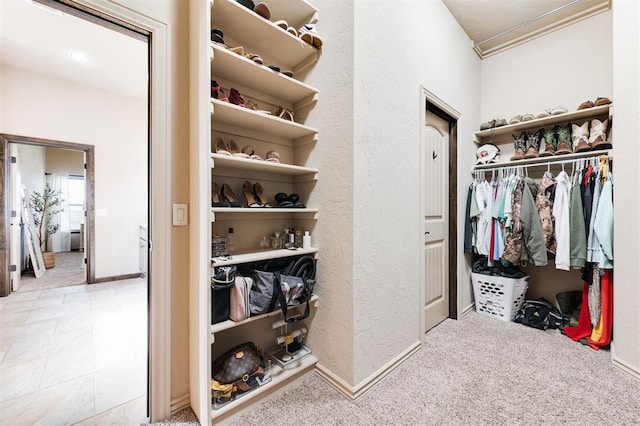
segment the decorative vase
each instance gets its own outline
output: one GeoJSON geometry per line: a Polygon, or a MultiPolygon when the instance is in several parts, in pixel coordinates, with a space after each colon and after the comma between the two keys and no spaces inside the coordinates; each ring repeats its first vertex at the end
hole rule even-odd
{"type": "Polygon", "coordinates": [[[45,267],[45,269],[50,269],[55,267],[55,252],[51,251],[46,251],[42,253],[43,258],[45,267]]]}

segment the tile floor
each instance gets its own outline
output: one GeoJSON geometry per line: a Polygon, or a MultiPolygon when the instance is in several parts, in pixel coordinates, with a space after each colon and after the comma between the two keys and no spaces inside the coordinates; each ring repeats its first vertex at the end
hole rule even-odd
{"type": "Polygon", "coordinates": [[[15,293],[0,299],[0,425],[83,425],[138,425],[146,421],[147,294],[146,279],[135,279],[100,284],[72,286],[24,293],[15,293]]]}

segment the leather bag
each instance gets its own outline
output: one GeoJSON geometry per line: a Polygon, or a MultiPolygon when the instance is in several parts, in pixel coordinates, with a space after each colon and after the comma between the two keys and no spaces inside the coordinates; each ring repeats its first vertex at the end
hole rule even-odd
{"type": "Polygon", "coordinates": [[[213,379],[222,384],[230,384],[242,379],[248,377],[260,368],[260,355],[258,350],[253,342],[246,342],[234,347],[218,357],[213,363],[212,368],[212,375],[213,379]]]}

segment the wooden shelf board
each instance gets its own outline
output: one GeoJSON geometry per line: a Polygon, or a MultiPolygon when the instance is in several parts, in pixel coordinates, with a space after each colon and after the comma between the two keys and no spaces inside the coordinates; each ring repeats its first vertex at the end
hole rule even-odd
{"type": "Polygon", "coordinates": [[[250,170],[296,176],[308,174],[315,174],[319,172],[318,169],[299,166],[281,163],[274,163],[265,161],[249,159],[213,153],[211,155],[214,168],[218,166],[225,167],[232,167],[236,169],[246,170],[250,170]]]}
{"type": "Polygon", "coordinates": [[[597,151],[591,151],[576,153],[559,155],[555,156],[539,157],[514,161],[508,161],[482,165],[477,165],[472,168],[472,172],[479,170],[494,169],[511,167],[528,166],[540,166],[550,164],[552,167],[555,163],[559,165],[563,163],[582,158],[588,158],[602,155],[606,155],[610,158],[613,158],[613,150],[599,150],[597,151]]]}
{"type": "Polygon", "coordinates": [[[295,250],[281,249],[268,249],[261,251],[255,251],[244,253],[234,254],[230,260],[222,260],[214,258],[211,259],[212,265],[216,267],[263,261],[278,258],[290,257],[318,253],[318,248],[313,248],[305,249],[299,248],[295,250]]]}
{"type": "Polygon", "coordinates": [[[243,128],[251,128],[255,131],[259,132],[263,132],[293,140],[311,137],[318,133],[317,129],[313,128],[294,122],[287,121],[274,116],[258,112],[226,102],[211,98],[212,112],[212,127],[215,128],[216,121],[243,128]]]}

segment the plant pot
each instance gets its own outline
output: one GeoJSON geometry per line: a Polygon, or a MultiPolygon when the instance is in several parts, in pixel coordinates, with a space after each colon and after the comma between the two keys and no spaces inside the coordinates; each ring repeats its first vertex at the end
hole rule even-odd
{"type": "Polygon", "coordinates": [[[45,267],[45,269],[50,269],[55,267],[55,252],[51,251],[47,251],[42,253],[43,258],[45,267]]]}

